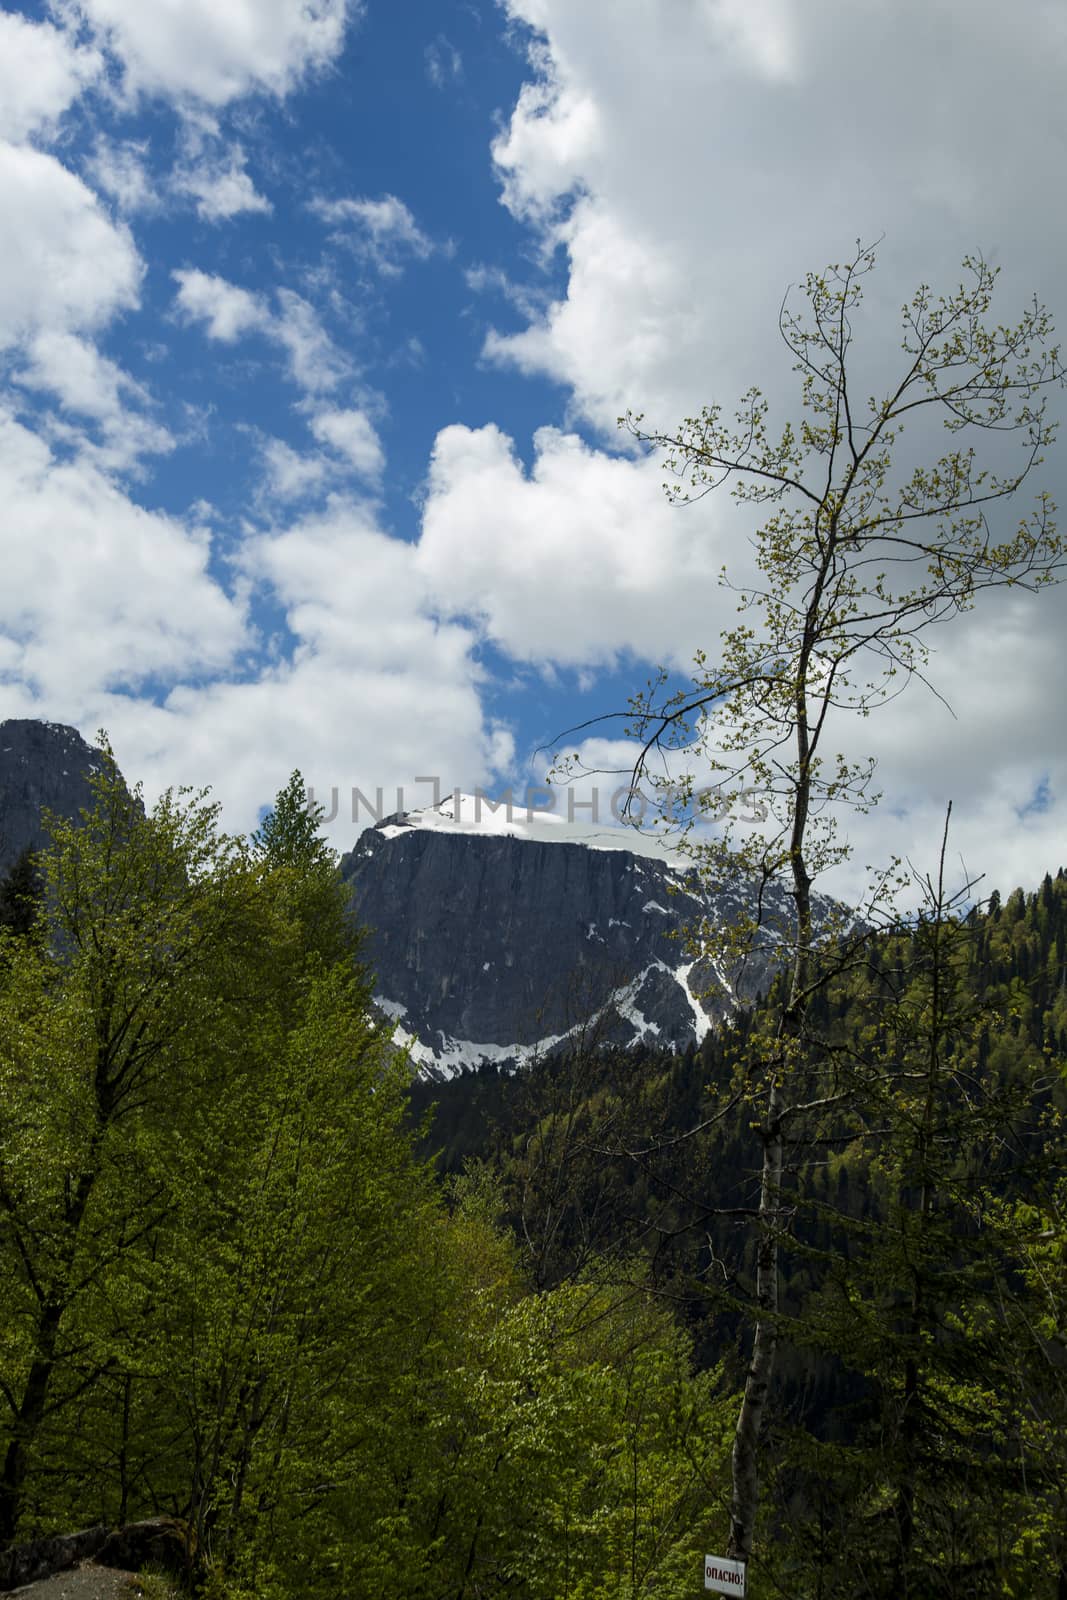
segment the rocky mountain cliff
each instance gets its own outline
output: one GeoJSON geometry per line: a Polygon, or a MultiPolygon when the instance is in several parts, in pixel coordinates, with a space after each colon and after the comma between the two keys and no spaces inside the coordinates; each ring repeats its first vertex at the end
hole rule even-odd
{"type": "Polygon", "coordinates": [[[772,940],[762,958],[750,962],[740,980],[688,955],[680,931],[705,916],[718,925],[733,923],[751,898],[751,886],[742,879],[709,895],[679,863],[610,845],[570,842],[564,837],[534,837],[519,824],[478,830],[444,811],[397,815],[366,831],[342,862],[357,918],[369,928],[366,956],[377,977],[377,1000],[427,1076],[446,1076],[486,1061],[520,1063],[590,1026],[600,1040],[629,1044],[642,1040],[678,1049],[700,1039],[729,1009],[767,984],[773,965],[772,940]]]}
{"type": "Polygon", "coordinates": [[[39,849],[46,840],[40,817],[44,808],[69,819],[76,819],[81,809],[92,804],[89,776],[100,768],[100,754],[73,727],[31,720],[10,720],[0,723],[0,875],[7,872],[25,848],[39,849]]]}
{"type": "MultiPolygon", "coordinates": [[[[626,848],[626,836],[609,830],[577,842],[555,817],[533,824],[501,816],[479,819],[447,800],[440,808],[394,816],[365,831],[341,864],[357,919],[368,927],[366,959],[375,972],[377,1004],[426,1076],[442,1078],[489,1061],[518,1065],[591,1030],[597,1040],[628,1045],[641,1041],[679,1050],[701,1039],[729,1010],[767,986],[775,965],[773,934],[740,976],[691,958],[680,935],[704,917],[716,925],[731,925],[752,902],[753,886],[740,877],[708,894],[681,862],[626,848]]],[[[43,844],[42,807],[73,819],[92,800],[88,779],[99,766],[100,756],[73,728],[31,721],[0,723],[0,874],[7,871],[24,848],[43,844]]],[[[789,903],[783,898],[770,911],[785,918],[789,903]]]]}

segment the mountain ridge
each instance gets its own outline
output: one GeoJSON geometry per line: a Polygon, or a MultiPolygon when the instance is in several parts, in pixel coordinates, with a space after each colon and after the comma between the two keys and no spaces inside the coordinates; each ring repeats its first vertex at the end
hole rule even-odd
{"type": "Polygon", "coordinates": [[[494,823],[481,831],[441,815],[440,810],[396,814],[367,829],[340,863],[356,917],[367,929],[366,960],[377,975],[376,1001],[424,1076],[444,1077],[491,1062],[514,1066],[564,1046],[568,1040],[592,1030],[600,1041],[624,1047],[643,1042],[680,1050],[695,1042],[768,983],[775,966],[771,937],[738,979],[710,959],[695,959],[685,946],[685,930],[705,917],[718,926],[733,925],[746,911],[753,888],[745,878],[708,893],[693,869],[619,846],[575,841],[561,832],[536,838],[520,823],[494,823]]]}
{"type": "MultiPolygon", "coordinates": [[[[514,1068],[583,1038],[625,1048],[641,1043],[676,1051],[701,1042],[729,1013],[767,987],[775,967],[773,933],[738,976],[708,958],[696,960],[686,947],[685,930],[705,918],[718,928],[735,923],[751,906],[754,886],[742,876],[709,892],[681,858],[651,853],[647,839],[635,850],[624,829],[571,830],[557,814],[479,806],[479,797],[449,796],[442,805],[387,817],[363,832],[339,863],[356,919],[367,928],[363,957],[375,973],[378,1013],[424,1077],[443,1078],[490,1063],[514,1068]]],[[[0,873],[7,873],[22,851],[44,845],[43,807],[72,820],[94,801],[90,781],[104,759],[73,727],[16,718],[0,724],[0,873]]],[[[785,919],[789,908],[784,893],[770,914],[785,919]]]]}

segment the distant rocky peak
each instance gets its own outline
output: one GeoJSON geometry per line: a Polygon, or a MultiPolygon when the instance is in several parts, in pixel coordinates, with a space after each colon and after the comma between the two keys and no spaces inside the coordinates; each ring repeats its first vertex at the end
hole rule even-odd
{"type": "Polygon", "coordinates": [[[449,1075],[489,1061],[517,1065],[593,1029],[603,1042],[683,1048],[697,1042],[731,1010],[768,983],[775,964],[772,947],[749,962],[740,986],[711,961],[695,962],[684,933],[705,918],[715,926],[731,926],[752,907],[755,890],[746,878],[709,894],[692,870],[660,855],[636,854],[623,830],[600,829],[580,843],[558,819],[474,810],[474,796],[469,809],[453,805],[391,816],[366,831],[341,863],[356,917],[369,928],[365,957],[377,975],[376,992],[381,1012],[427,1076],[449,1075]]]}
{"type": "Polygon", "coordinates": [[[0,723],[0,873],[6,873],[25,849],[40,849],[47,842],[41,820],[43,809],[74,821],[94,801],[89,779],[104,767],[100,749],[88,744],[76,728],[58,723],[14,718],[0,723]]]}

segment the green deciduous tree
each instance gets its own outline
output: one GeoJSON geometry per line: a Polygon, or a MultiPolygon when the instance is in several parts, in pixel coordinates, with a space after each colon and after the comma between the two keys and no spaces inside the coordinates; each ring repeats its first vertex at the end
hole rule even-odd
{"type": "MultiPolygon", "coordinates": [[[[874,251],[858,247],[851,261],[805,279],[802,310],[782,307],[779,326],[800,383],[800,414],[772,434],[768,402],[756,388],[745,394],[733,420],[711,405],[670,433],[646,429],[640,416],[623,419],[640,442],[664,453],[672,501],[688,502],[721,487],[769,514],[753,539],[757,577],[739,590],[739,622],[697,658],[692,685],[672,694],[663,674],[634,703],[634,729],[643,746],[634,779],[651,781],[674,816],[699,821],[701,809],[755,788],[768,815],[744,840],[731,824],[715,842],[691,846],[699,864],[716,880],[749,868],[764,887],[784,883],[793,911],[774,928],[788,955],[788,976],[774,1020],[761,1029],[748,1060],[747,1081],[761,1153],[754,1294],[754,1336],[734,1445],[731,1554],[748,1559],[759,1505],[758,1442],[774,1371],[780,1323],[779,1250],[790,1220],[781,1200],[786,1147],[847,1092],[834,1081],[832,1060],[812,1057],[809,1017],[813,997],[859,949],[861,934],[838,944],[816,920],[815,880],[848,852],[835,826],[841,807],[872,805],[873,762],[838,755],[836,742],[843,715],[865,716],[927,670],[927,631],[970,609],[985,590],[1009,586],[1038,588],[1052,580],[1064,557],[1049,495],[1042,493],[1007,527],[1001,523],[1055,436],[1046,393],[1063,373],[1048,314],[1035,302],[1014,325],[1000,323],[990,314],[997,272],[978,257],[966,260],[961,286],[942,296],[922,284],[903,309],[902,360],[875,394],[857,392],[855,339],[865,279],[874,267],[874,251]],[[664,748],[698,758],[717,786],[709,797],[700,773],[665,779],[651,773],[649,756],[664,748]],[[948,433],[945,449],[930,444],[932,424],[948,433]]],[[[725,953],[736,961],[763,936],[774,896],[766,892],[755,915],[725,953]]],[[[711,930],[695,930],[700,953],[707,953],[711,930]]]]}
{"type": "Polygon", "coordinates": [[[495,1226],[495,1185],[469,1180],[450,1214],[413,1150],[405,1115],[409,1065],[369,1015],[369,989],[334,864],[294,777],[250,844],[219,833],[216,809],[199,796],[167,796],[149,811],[107,760],[80,826],[54,821],[33,938],[4,933],[0,976],[0,1384],[4,1538],[167,1511],[179,1517],[212,1595],[270,1600],[441,1600],[600,1600],[671,1593],[720,1519],[730,1421],[713,1376],[694,1377],[688,1343],[648,1299],[579,1282],[546,1294],[528,1294],[518,1250],[495,1226]]]}
{"type": "Polygon", "coordinates": [[[0,1249],[4,1258],[3,1470],[0,1479],[0,1540],[14,1537],[23,1508],[25,1481],[35,1455],[62,1456],[63,1419],[114,1365],[113,1352],[100,1332],[118,1265],[164,1221],[173,1205],[165,1155],[166,1107],[180,1105],[196,1079],[207,1042],[226,1029],[225,975],[230,948],[239,946],[247,914],[247,884],[234,847],[217,836],[214,808],[168,797],[148,816],[137,793],[129,794],[108,757],[96,783],[97,805],[79,827],[51,818],[54,847],[41,858],[45,893],[38,910],[40,938],[7,942],[0,970],[0,1118],[0,1249]]]}
{"type": "Polygon", "coordinates": [[[401,1125],[407,1067],[368,1018],[369,995],[330,855],[308,827],[294,844],[289,790],[278,799],[279,826],[253,849],[218,832],[217,808],[198,796],[166,796],[149,812],[108,761],[95,783],[96,805],[77,826],[53,819],[37,939],[7,937],[0,972],[0,1248],[3,1260],[0,1383],[6,1409],[0,1503],[4,1539],[67,1516],[115,1519],[162,1507],[188,1518],[202,1554],[239,1562],[271,1547],[270,1531],[317,1497],[353,1447],[338,1434],[338,1397],[377,1393],[400,1320],[416,1295],[419,1226],[432,1202],[401,1125]]]}

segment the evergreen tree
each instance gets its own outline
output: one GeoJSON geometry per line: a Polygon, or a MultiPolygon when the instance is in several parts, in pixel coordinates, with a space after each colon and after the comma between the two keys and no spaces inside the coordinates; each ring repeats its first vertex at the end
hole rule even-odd
{"type": "Polygon", "coordinates": [[[22,937],[31,932],[38,920],[42,891],[41,877],[35,853],[27,847],[19,855],[8,871],[0,880],[0,927],[22,937]]]}

